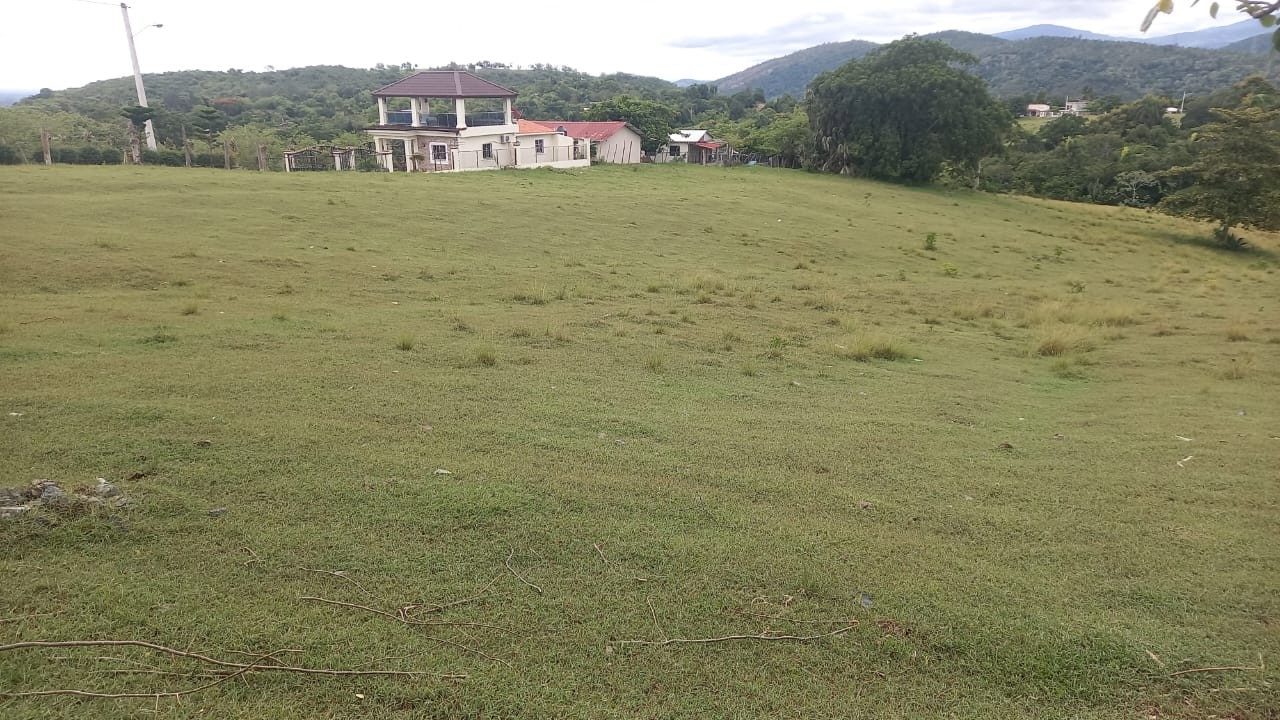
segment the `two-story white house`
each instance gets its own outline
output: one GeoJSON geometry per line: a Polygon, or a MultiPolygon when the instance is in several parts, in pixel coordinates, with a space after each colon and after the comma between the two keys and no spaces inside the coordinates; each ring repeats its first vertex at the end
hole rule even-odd
{"type": "Polygon", "coordinates": [[[465,71],[423,71],[374,91],[378,106],[378,124],[365,130],[373,139],[380,163],[388,171],[427,171],[434,172],[543,167],[567,168],[588,166],[590,162],[590,143],[579,143],[550,127],[514,118],[512,107],[515,92],[465,71]]]}

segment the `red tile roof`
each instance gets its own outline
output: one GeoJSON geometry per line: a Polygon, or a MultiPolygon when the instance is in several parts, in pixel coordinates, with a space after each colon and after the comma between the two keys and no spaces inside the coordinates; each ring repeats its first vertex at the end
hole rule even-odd
{"type": "Polygon", "coordinates": [[[519,134],[535,134],[555,133],[558,131],[554,127],[550,127],[541,123],[522,119],[517,120],[519,134]]]}
{"type": "Polygon", "coordinates": [[[373,97],[493,98],[516,97],[516,92],[464,71],[423,71],[383,87],[373,92],[373,97]]]}
{"type": "Polygon", "coordinates": [[[578,139],[588,139],[594,142],[601,142],[607,140],[628,124],[624,121],[604,121],[582,122],[551,120],[541,120],[537,122],[557,129],[563,127],[569,136],[578,139]]]}

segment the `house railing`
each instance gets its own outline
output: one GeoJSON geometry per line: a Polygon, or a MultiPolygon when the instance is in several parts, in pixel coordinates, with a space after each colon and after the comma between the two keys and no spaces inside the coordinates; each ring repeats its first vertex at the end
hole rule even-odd
{"type": "MultiPolygon", "coordinates": [[[[465,116],[467,127],[491,126],[504,125],[506,121],[505,113],[498,111],[484,111],[486,112],[470,113],[465,116]]],[[[419,127],[436,128],[457,128],[457,115],[453,113],[440,113],[431,115],[420,115],[419,120],[419,127]]],[[[408,111],[387,111],[386,116],[388,125],[412,125],[412,113],[408,111]]]]}
{"type": "Polygon", "coordinates": [[[426,155],[415,161],[416,170],[426,172],[439,172],[517,167],[536,167],[553,163],[588,160],[584,146],[547,146],[539,153],[533,143],[516,147],[495,147],[486,155],[482,150],[451,150],[445,155],[441,157],[426,155]]]}

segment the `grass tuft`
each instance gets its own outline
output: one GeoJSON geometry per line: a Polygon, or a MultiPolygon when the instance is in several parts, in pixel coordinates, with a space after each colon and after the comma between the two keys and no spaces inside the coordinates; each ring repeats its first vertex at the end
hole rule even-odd
{"type": "Polygon", "coordinates": [[[184,305],[181,309],[181,314],[185,316],[189,316],[198,314],[199,310],[198,304],[192,302],[184,305]]]}
{"type": "Polygon", "coordinates": [[[1095,344],[1088,330],[1077,326],[1064,324],[1044,325],[1035,336],[1035,354],[1048,357],[1054,357],[1076,352],[1087,352],[1094,349],[1095,344]]]}
{"type": "Polygon", "coordinates": [[[395,347],[402,351],[411,351],[415,347],[416,341],[415,336],[405,333],[407,334],[401,334],[397,340],[395,347]]]}
{"type": "Polygon", "coordinates": [[[833,343],[833,354],[842,359],[866,362],[875,359],[893,361],[907,360],[912,355],[898,340],[889,336],[871,332],[860,332],[842,339],[839,343],[833,343]]]}
{"type": "Polygon", "coordinates": [[[495,348],[489,345],[483,345],[474,349],[473,356],[476,363],[480,366],[487,367],[491,367],[497,365],[497,353],[495,348]]]}
{"type": "Polygon", "coordinates": [[[1226,331],[1226,339],[1230,342],[1245,342],[1251,340],[1248,332],[1243,325],[1237,323],[1228,327],[1226,331]]]}

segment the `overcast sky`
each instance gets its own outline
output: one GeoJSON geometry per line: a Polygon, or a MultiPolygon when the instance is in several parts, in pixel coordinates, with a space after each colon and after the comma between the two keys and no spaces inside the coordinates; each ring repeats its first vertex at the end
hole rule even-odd
{"type": "MultiPolygon", "coordinates": [[[[621,71],[667,78],[717,79],[769,58],[823,42],[858,38],[885,42],[909,33],[956,29],[992,33],[1040,23],[1054,23],[1106,34],[1137,36],[1139,23],[1153,0],[874,0],[799,0],[777,1],[721,0],[675,3],[610,2],[572,3],[490,0],[481,4],[433,2],[429,0],[376,0],[360,3],[325,0],[137,0],[130,11],[143,73],[190,69],[258,71],[316,64],[336,64],[357,67],[411,62],[421,67],[486,60],[525,65],[541,62],[597,73],[621,71]],[[143,28],[161,22],[164,28],[143,28]]],[[[97,0],[0,0],[0,89],[65,88],[132,73],[119,4],[97,0]]],[[[1224,11],[1217,22],[1186,0],[1173,16],[1161,16],[1151,34],[1164,34],[1239,21],[1236,13],[1224,11]]]]}

